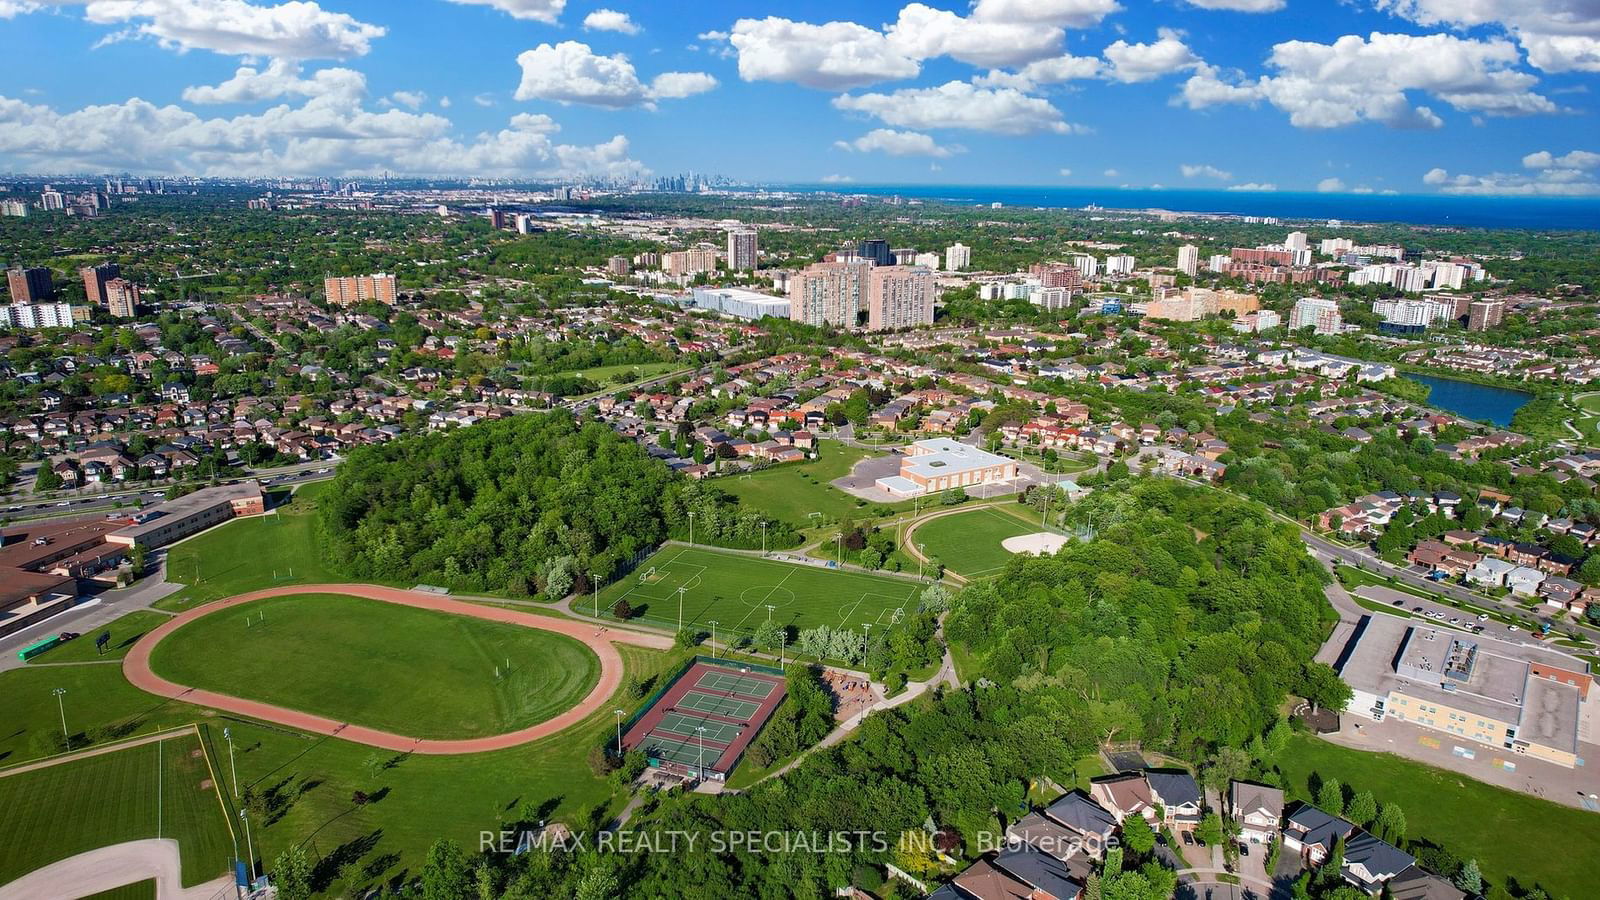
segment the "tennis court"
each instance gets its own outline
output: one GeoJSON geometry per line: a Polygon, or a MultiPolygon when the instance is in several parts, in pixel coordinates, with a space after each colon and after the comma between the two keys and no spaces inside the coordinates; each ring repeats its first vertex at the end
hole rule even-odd
{"type": "Polygon", "coordinates": [[[646,746],[650,755],[654,758],[683,766],[696,767],[707,761],[714,764],[725,748],[717,747],[702,747],[698,740],[680,740],[652,734],[646,746]]]}
{"type": "Polygon", "coordinates": [[[676,709],[717,715],[732,719],[747,720],[753,717],[760,707],[759,703],[735,698],[719,696],[698,691],[692,690],[683,695],[675,704],[676,709]]]}
{"type": "Polygon", "coordinates": [[[737,695],[757,699],[763,699],[769,696],[774,688],[774,684],[768,680],[748,677],[738,673],[714,670],[703,673],[695,686],[711,691],[737,695]]]}
{"type": "Polygon", "coordinates": [[[667,735],[679,738],[698,738],[699,729],[704,729],[705,740],[719,745],[718,752],[725,746],[732,743],[741,731],[740,725],[688,714],[676,711],[672,711],[665,714],[652,732],[652,736],[667,735]]]}
{"type": "Polygon", "coordinates": [[[650,764],[689,778],[725,779],[783,699],[786,691],[782,671],[758,666],[740,665],[696,656],[625,727],[622,746],[645,752],[650,764]]]}

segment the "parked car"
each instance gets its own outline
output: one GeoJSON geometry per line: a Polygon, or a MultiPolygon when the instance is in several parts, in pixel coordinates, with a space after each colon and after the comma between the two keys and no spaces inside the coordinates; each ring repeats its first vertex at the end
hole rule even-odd
{"type": "Polygon", "coordinates": [[[1488,621],[1489,617],[1487,613],[1482,613],[1477,616],[1479,622],[1488,621]]]}

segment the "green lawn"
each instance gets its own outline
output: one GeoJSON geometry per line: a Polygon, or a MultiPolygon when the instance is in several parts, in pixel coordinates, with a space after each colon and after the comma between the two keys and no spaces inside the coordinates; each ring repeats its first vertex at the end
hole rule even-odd
{"type": "Polygon", "coordinates": [[[298,487],[290,501],[267,516],[238,519],[177,544],[168,550],[166,578],[187,585],[184,589],[155,603],[156,608],[175,611],[253,590],[287,584],[349,581],[324,566],[315,523],[316,500],[328,482],[315,482],[298,487]]]}
{"type": "Polygon", "coordinates": [[[158,742],[0,778],[0,884],[42,866],[99,847],[142,838],[165,837],[178,839],[185,885],[197,884],[228,872],[233,843],[225,813],[205,758],[198,754],[201,742],[191,733],[158,742]]]}
{"type": "Polygon", "coordinates": [[[681,368],[683,364],[673,361],[635,364],[623,364],[595,367],[565,374],[577,374],[605,387],[651,378],[681,368]],[[630,376],[625,383],[617,381],[616,376],[625,373],[630,376]]]}
{"type": "MultiPolygon", "coordinates": [[[[683,597],[683,624],[710,631],[710,621],[716,619],[718,640],[737,634],[748,634],[766,621],[770,603],[774,622],[800,629],[823,625],[860,630],[865,623],[888,628],[897,607],[914,613],[922,585],[915,580],[828,569],[674,544],[665,547],[630,574],[600,591],[600,607],[606,611],[624,597],[640,618],[649,623],[676,629],[680,586],[686,588],[683,597]],[[644,577],[654,567],[656,575],[646,582],[644,577]]],[[[582,600],[574,603],[583,610],[582,600]]]]}
{"type": "Polygon", "coordinates": [[[746,475],[735,474],[716,478],[712,483],[718,488],[773,516],[803,528],[819,525],[818,518],[835,523],[848,514],[859,521],[870,516],[870,508],[882,505],[894,510],[910,509],[913,503],[871,504],[834,487],[829,482],[850,473],[855,463],[876,454],[828,440],[819,441],[819,457],[815,460],[786,464],[746,475]]]}
{"type": "Polygon", "coordinates": [[[1406,814],[1408,840],[1430,840],[1463,858],[1477,858],[1486,878],[1501,883],[1508,875],[1526,887],[1538,883],[1551,895],[1575,898],[1592,895],[1595,858],[1600,858],[1600,818],[1596,814],[1494,786],[1393,755],[1352,750],[1306,736],[1297,736],[1279,763],[1292,794],[1308,801],[1312,794],[1308,786],[1311,773],[1334,778],[1357,791],[1371,790],[1379,802],[1397,802],[1406,814]],[[1552,849],[1553,836],[1559,836],[1559,853],[1552,849]]]}
{"type": "Polygon", "coordinates": [[[116,619],[108,625],[84,633],[76,640],[63,644],[30,659],[28,664],[75,662],[102,660],[109,661],[122,658],[141,635],[170,617],[161,613],[144,610],[138,610],[116,619]],[[110,632],[111,636],[103,654],[96,649],[95,639],[101,632],[110,632]]]}
{"type": "Polygon", "coordinates": [[[177,683],[270,703],[414,737],[442,739],[477,737],[505,733],[543,721],[576,704],[598,681],[599,661],[580,641],[549,632],[348,596],[308,594],[264,599],[193,621],[164,639],[152,652],[152,669],[177,683]]]}
{"type": "MultiPolygon", "coordinates": [[[[0,672],[5,729],[0,730],[0,765],[11,765],[60,751],[60,722],[52,687],[66,687],[65,706],[76,749],[111,735],[145,734],[198,720],[205,721],[219,780],[232,787],[222,726],[232,729],[239,780],[266,798],[267,815],[252,821],[258,858],[268,863],[289,846],[302,843],[320,864],[315,879],[320,889],[331,896],[362,896],[398,877],[415,878],[429,846],[439,838],[453,838],[469,849],[476,848],[479,830],[556,818],[582,830],[581,818],[597,806],[613,814],[623,802],[606,781],[593,775],[587,761],[591,748],[611,738],[614,725],[611,707],[554,737],[507,750],[466,756],[395,756],[345,741],[301,734],[223,716],[185,703],[152,697],[128,685],[117,666],[90,665],[19,669],[0,672]],[[359,806],[351,801],[357,789],[376,799],[359,806]]],[[[666,653],[621,644],[620,651],[629,680],[657,678],[677,670],[690,652],[666,653]]],[[[69,787],[88,796],[94,784],[77,780],[69,787]]],[[[616,706],[635,706],[637,699],[618,696],[616,706]]],[[[0,817],[11,822],[9,807],[0,817]]]]}
{"type": "Polygon", "coordinates": [[[1022,508],[1014,503],[1006,503],[933,519],[918,527],[912,539],[928,555],[941,561],[949,571],[969,577],[985,577],[997,574],[1014,554],[1002,547],[1002,541],[1011,537],[1036,533],[1044,530],[1035,517],[1032,521],[1021,518],[1032,508],[1022,508]]]}
{"type": "Polygon", "coordinates": [[[157,900],[156,882],[153,878],[142,881],[136,882],[91,895],[83,900],[157,900]]]}

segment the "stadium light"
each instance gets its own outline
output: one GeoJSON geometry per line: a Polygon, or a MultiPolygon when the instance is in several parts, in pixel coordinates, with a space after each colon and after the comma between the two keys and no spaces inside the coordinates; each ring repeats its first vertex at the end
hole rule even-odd
{"type": "Polygon", "coordinates": [[[680,586],[677,590],[679,596],[678,617],[678,632],[682,633],[683,629],[682,619],[683,615],[683,608],[684,594],[686,590],[685,586],[680,586]]]}
{"type": "Polygon", "coordinates": [[[624,710],[617,707],[614,711],[616,726],[617,751],[619,760],[623,754],[620,726],[624,710]]]}
{"type": "Polygon", "coordinates": [[[717,620],[709,620],[709,623],[712,629],[711,648],[713,659],[716,659],[716,634],[715,630],[718,623],[719,624],[717,620]]]}
{"type": "Polygon", "coordinates": [[[690,529],[690,543],[692,547],[694,544],[694,523],[695,513],[691,510],[688,514],[690,529]]]}
{"type": "Polygon", "coordinates": [[[705,728],[698,725],[695,729],[699,736],[699,752],[698,757],[699,779],[704,782],[705,776],[703,760],[704,746],[704,734],[705,728]]]}
{"type": "Polygon", "coordinates": [[[58,709],[60,712],[64,741],[67,750],[70,750],[70,736],[68,732],[64,715],[64,702],[63,697],[66,692],[65,688],[57,687],[52,690],[52,694],[56,696],[58,700],[58,709]]]}
{"type": "Polygon", "coordinates": [[[230,766],[232,770],[232,777],[235,797],[238,798],[239,793],[236,764],[234,756],[234,745],[231,736],[231,729],[225,726],[224,731],[224,737],[228,744],[230,753],[230,766]]]}
{"type": "Polygon", "coordinates": [[[253,843],[249,826],[249,821],[246,809],[241,808],[239,811],[239,817],[243,823],[247,839],[247,848],[249,879],[253,885],[256,880],[256,876],[255,859],[253,851],[253,843]]]}

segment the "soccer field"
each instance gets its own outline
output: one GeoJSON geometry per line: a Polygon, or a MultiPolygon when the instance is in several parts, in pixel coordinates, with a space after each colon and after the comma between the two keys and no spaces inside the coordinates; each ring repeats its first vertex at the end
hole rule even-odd
{"type": "MultiPolygon", "coordinates": [[[[938,558],[948,570],[970,578],[982,578],[998,574],[1014,554],[1004,548],[1001,542],[1008,538],[1048,530],[1038,525],[1038,513],[1032,513],[1030,522],[1009,511],[996,508],[984,507],[930,520],[918,527],[911,539],[930,556],[938,558]]],[[[1025,516],[1032,510],[1019,509],[1025,516]]],[[[1008,504],[1007,509],[1016,508],[1016,504],[1008,504]]]]}
{"type": "MultiPolygon", "coordinates": [[[[864,624],[887,628],[915,610],[922,584],[915,581],[790,563],[673,544],[658,552],[634,571],[600,592],[600,606],[607,611],[624,599],[640,620],[676,629],[682,587],[682,625],[710,631],[714,619],[718,638],[750,634],[766,622],[770,611],[772,622],[802,630],[820,625],[860,630],[864,624]]],[[[585,604],[575,600],[574,607],[585,611],[585,604]]]]}
{"type": "Polygon", "coordinates": [[[213,773],[194,730],[187,730],[162,740],[0,778],[0,885],[43,866],[94,849],[131,840],[162,837],[178,840],[184,885],[198,884],[228,872],[233,852],[233,837],[213,773]]]}

